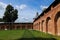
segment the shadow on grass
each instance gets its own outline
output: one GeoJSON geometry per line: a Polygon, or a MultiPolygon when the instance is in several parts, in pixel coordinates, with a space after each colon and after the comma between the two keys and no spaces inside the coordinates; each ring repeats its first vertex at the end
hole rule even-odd
{"type": "Polygon", "coordinates": [[[28,30],[26,31],[25,29],[24,35],[23,33],[22,38],[14,39],[17,40],[57,40],[54,38],[48,38],[36,37],[31,33],[32,32],[28,30]],[[28,37],[28,38],[27,39],[27,37],[28,37]]]}
{"type": "Polygon", "coordinates": [[[20,39],[15,39],[18,40],[57,40],[54,38],[22,38],[20,39]]]}

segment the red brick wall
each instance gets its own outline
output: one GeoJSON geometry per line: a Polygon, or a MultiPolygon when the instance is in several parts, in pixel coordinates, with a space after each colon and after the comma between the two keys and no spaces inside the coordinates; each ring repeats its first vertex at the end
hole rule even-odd
{"type": "Polygon", "coordinates": [[[0,30],[6,30],[4,29],[8,30],[15,29],[13,30],[20,29],[32,29],[33,27],[33,23],[17,23],[19,24],[14,23],[13,25],[7,24],[2,24],[1,22],[0,26],[0,30]]]}
{"type": "Polygon", "coordinates": [[[51,7],[51,10],[42,16],[43,16],[37,19],[36,21],[33,22],[33,28],[35,31],[36,29],[39,30],[39,29],[36,28],[40,27],[40,31],[42,31],[42,32],[47,32],[47,33],[53,34],[53,35],[60,35],[60,31],[59,31],[60,30],[60,4],[58,4],[57,6],[54,7],[55,8],[51,7]],[[37,25],[40,22],[40,24],[39,25],[37,25]],[[44,22],[42,22],[44,20],[44,22]],[[59,12],[59,13],[58,12],[59,12]],[[40,26],[39,26],[40,25],[40,26]],[[43,29],[43,30],[42,30],[43,29]]]}

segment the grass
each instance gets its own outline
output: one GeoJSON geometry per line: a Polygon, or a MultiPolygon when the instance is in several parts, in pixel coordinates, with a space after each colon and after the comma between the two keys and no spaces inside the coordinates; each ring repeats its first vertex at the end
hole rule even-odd
{"type": "Polygon", "coordinates": [[[0,40],[60,40],[60,37],[55,36],[48,34],[38,31],[34,30],[0,30],[0,40]]]}
{"type": "Polygon", "coordinates": [[[12,40],[16,39],[21,38],[22,34],[23,36],[24,30],[4,30],[6,31],[2,30],[0,32],[0,40],[12,40]]]}

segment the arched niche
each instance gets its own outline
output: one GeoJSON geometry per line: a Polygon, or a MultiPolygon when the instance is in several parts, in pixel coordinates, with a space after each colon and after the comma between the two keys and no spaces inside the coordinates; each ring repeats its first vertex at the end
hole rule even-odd
{"type": "Polygon", "coordinates": [[[40,21],[39,23],[39,31],[40,29],[40,21]]]}
{"type": "Polygon", "coordinates": [[[51,18],[49,17],[47,17],[46,22],[46,32],[48,33],[50,29],[48,28],[51,27],[51,18]]]}
{"type": "Polygon", "coordinates": [[[55,16],[54,20],[55,28],[55,33],[58,35],[60,35],[60,10],[55,16]]]}
{"type": "Polygon", "coordinates": [[[43,32],[44,23],[44,20],[42,20],[42,23],[41,28],[43,32]]]}

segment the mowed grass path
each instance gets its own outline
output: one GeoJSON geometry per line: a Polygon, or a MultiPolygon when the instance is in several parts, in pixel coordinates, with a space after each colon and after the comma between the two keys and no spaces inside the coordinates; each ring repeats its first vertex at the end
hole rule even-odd
{"type": "Polygon", "coordinates": [[[0,40],[58,40],[59,39],[60,40],[59,38],[49,34],[46,34],[42,32],[33,30],[0,30],[0,40]]]}

